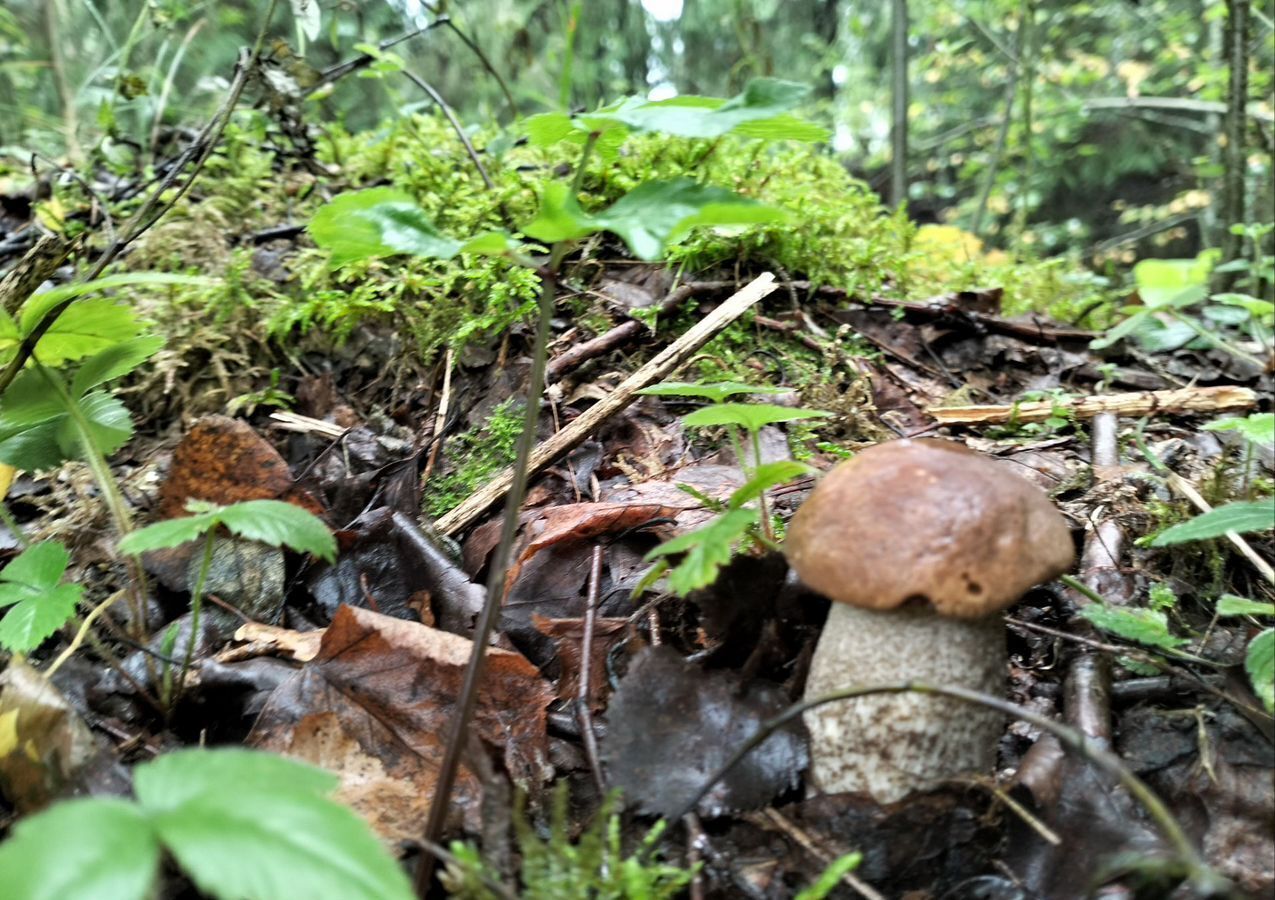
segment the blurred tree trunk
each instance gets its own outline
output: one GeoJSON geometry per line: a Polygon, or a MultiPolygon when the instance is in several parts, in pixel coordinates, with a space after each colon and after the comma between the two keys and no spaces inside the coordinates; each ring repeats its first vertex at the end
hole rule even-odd
{"type": "MultiPolygon", "coordinates": [[[[819,39],[827,48],[833,48],[838,45],[840,33],[840,20],[841,16],[839,0],[823,0],[817,4],[813,14],[812,28],[819,39]]],[[[831,65],[815,83],[815,96],[823,98],[833,98],[836,93],[836,85],[833,79],[831,65]]]]}
{"type": "Polygon", "coordinates": [[[891,201],[896,207],[907,200],[908,113],[908,11],[907,0],[892,0],[892,135],[891,182],[891,201]]]}
{"type": "MultiPolygon", "coordinates": [[[[1239,257],[1243,249],[1243,237],[1230,233],[1230,226],[1247,222],[1245,206],[1247,155],[1246,151],[1250,0],[1227,0],[1227,23],[1224,41],[1229,78],[1223,159],[1224,163],[1224,189],[1220,225],[1224,230],[1221,236],[1222,262],[1228,262],[1239,257]]],[[[1234,276],[1228,276],[1227,282],[1234,281],[1234,276]]]]}

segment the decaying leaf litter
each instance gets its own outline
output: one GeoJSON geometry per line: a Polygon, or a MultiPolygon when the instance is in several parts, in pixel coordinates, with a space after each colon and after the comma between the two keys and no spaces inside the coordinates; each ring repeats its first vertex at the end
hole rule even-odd
{"type": "MultiPolygon", "coordinates": [[[[920,302],[808,282],[799,270],[766,276],[764,262],[679,273],[631,259],[617,240],[586,241],[568,260],[560,305],[538,440],[546,447],[520,516],[519,539],[447,826],[449,836],[479,840],[497,878],[512,880],[517,854],[510,798],[524,792],[530,817],[543,822],[560,785],[570,793],[570,828],[580,830],[612,787],[624,788],[626,842],[637,842],[658,815],[684,814],[659,844],[666,859],[700,863],[692,889],[702,896],[790,897],[833,861],[855,851],[863,860],[836,890],[847,896],[1085,896],[1095,883],[1168,885],[1182,876],[1180,846],[1101,754],[1106,749],[1150,787],[1205,862],[1253,897],[1272,886],[1271,720],[1242,669],[1257,619],[1218,618],[1196,598],[1207,590],[1268,599],[1270,532],[1242,542],[1157,548],[1138,541],[1189,508],[1179,482],[1226,498],[1240,481],[1269,477],[1270,459],[1204,423],[1253,410],[1270,374],[1218,350],[1183,348],[1152,359],[1132,346],[1094,352],[1092,332],[1041,318],[1003,316],[999,287],[951,292],[920,302]],[[810,793],[806,729],[793,717],[711,785],[736,749],[799,698],[828,604],[793,580],[781,555],[752,545],[704,566],[703,583],[681,599],[649,576],[653,548],[728,515],[750,472],[800,456],[818,471],[842,454],[904,437],[958,441],[1047,492],[1065,515],[1080,552],[1075,581],[1037,586],[1006,614],[1008,698],[1028,713],[1005,718],[995,770],[883,804],[863,796],[810,793]],[[759,424],[750,443],[729,440],[729,427],[687,428],[682,417],[715,404],[702,396],[635,393],[654,381],[686,380],[723,346],[694,347],[639,385],[632,380],[698,322],[707,338],[752,342],[724,399],[828,413],[828,418],[759,424]],[[1070,752],[1029,714],[1059,719],[1094,742],[1089,753],[1070,752]],[[1176,594],[1170,635],[1162,592],[1176,594]],[[658,331],[642,312],[660,308],[658,331]]],[[[491,497],[425,516],[421,484],[456,472],[461,435],[495,443],[502,408],[526,402],[529,332],[519,327],[477,338],[426,367],[386,320],[371,318],[331,348],[313,339],[303,359],[276,356],[297,401],[289,413],[225,416],[225,399],[270,387],[269,372],[225,367],[234,355],[195,347],[217,366],[223,399],[174,403],[156,382],[138,384],[148,416],[139,436],[112,460],[133,513],[143,521],[185,514],[187,501],[282,500],[322,516],[337,538],[333,561],[221,533],[202,566],[198,542],[144,556],[150,580],[140,623],[121,614],[91,652],[65,656],[72,630],[50,639],[30,660],[58,664],[50,686],[17,662],[4,670],[0,721],[24,723],[4,748],[0,785],[16,814],[73,793],[125,793],[131,766],[186,744],[249,744],[317,764],[340,777],[338,791],[395,851],[412,855],[426,814],[500,523],[491,497]],[[197,587],[208,595],[200,622],[177,614],[197,587]],[[17,747],[46,748],[38,762],[17,747]]],[[[16,480],[8,503],[25,531],[66,541],[89,608],[126,585],[109,541],[107,516],[82,471],[72,466],[16,480]]],[[[785,522],[811,489],[813,474],[768,490],[767,512],[785,522]]],[[[270,241],[275,266],[314,251],[303,233],[270,241]]]]}

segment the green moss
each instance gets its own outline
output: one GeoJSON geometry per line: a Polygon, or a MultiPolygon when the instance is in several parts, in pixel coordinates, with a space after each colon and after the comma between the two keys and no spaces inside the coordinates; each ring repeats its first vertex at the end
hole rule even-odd
{"type": "Polygon", "coordinates": [[[517,439],[522,429],[523,403],[510,399],[494,408],[482,425],[450,439],[446,446],[447,470],[432,477],[426,484],[424,506],[429,516],[436,518],[449,511],[471,495],[499,471],[513,462],[517,439]]]}
{"type": "MultiPolygon", "coordinates": [[[[267,335],[285,347],[316,329],[339,341],[366,320],[387,320],[414,339],[416,352],[428,361],[441,347],[508,327],[532,313],[539,289],[535,273],[500,259],[464,256],[445,262],[399,258],[367,261],[332,272],[323,253],[303,248],[286,258],[284,283],[242,277],[243,259],[253,248],[241,239],[252,231],[289,222],[304,223],[333,192],[388,182],[411,193],[441,230],[458,238],[494,228],[515,229],[533,216],[542,186],[570,175],[580,150],[567,142],[550,148],[511,145],[508,137],[488,128],[471,135],[494,186],[489,189],[447,123],[436,117],[412,116],[355,136],[330,126],[319,145],[319,160],[337,175],[319,179],[300,168],[280,171],[281,161],[269,148],[262,116],[238,115],[199,184],[141,244],[129,264],[136,268],[194,268],[206,274],[237,278],[236,303],[254,309],[267,335]]],[[[788,210],[792,216],[782,224],[742,229],[699,229],[669,250],[669,262],[684,279],[764,269],[846,289],[853,297],[922,297],[961,287],[1005,285],[1007,311],[1079,312],[1092,303],[1098,286],[1077,280],[1069,264],[1056,261],[1015,266],[939,265],[913,243],[917,231],[901,212],[887,211],[871,192],[818,147],[727,138],[715,142],[633,134],[611,158],[595,157],[590,164],[580,202],[598,209],[644,181],[690,175],[788,210]]],[[[609,237],[587,247],[593,259],[620,256],[618,242],[609,237]]],[[[177,303],[225,305],[203,289],[193,289],[177,303]]],[[[605,328],[607,317],[575,310],[576,320],[591,328],[605,328]]],[[[728,366],[705,377],[735,377],[739,369],[728,366]]],[[[566,273],[587,284],[593,268],[566,273]]],[[[742,345],[748,332],[735,327],[733,340],[742,345]]]]}

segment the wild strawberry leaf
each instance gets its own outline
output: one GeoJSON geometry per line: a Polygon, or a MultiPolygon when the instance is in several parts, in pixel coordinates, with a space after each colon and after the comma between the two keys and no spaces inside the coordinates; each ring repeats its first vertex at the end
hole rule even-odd
{"type": "Polygon", "coordinates": [[[26,653],[36,648],[70,618],[83,593],[83,587],[75,584],[60,584],[70,558],[64,546],[56,542],[43,542],[29,547],[0,571],[0,608],[9,607],[0,620],[0,645],[11,652],[26,653]]]}
{"type": "Polygon", "coordinates": [[[831,416],[827,411],[791,408],[770,404],[721,403],[698,410],[683,417],[684,424],[694,427],[704,427],[726,425],[735,425],[751,432],[758,431],[766,425],[812,418],[831,416]]]}
{"type": "Polygon", "coordinates": [[[335,558],[336,550],[335,540],[327,526],[314,515],[295,505],[275,500],[255,500],[224,506],[193,500],[188,502],[187,508],[193,515],[158,522],[133,532],[121,539],[119,547],[122,552],[133,554],[174,547],[199,537],[221,526],[240,537],[274,546],[285,545],[300,552],[308,553],[330,561],[335,558]]]}

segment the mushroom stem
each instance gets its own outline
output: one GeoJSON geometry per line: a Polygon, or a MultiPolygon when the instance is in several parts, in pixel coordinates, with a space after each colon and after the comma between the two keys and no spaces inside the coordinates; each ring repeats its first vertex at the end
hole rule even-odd
{"type": "MultiPolygon", "coordinates": [[[[914,693],[869,696],[820,706],[803,714],[811,736],[812,784],[823,793],[864,792],[881,803],[893,802],[946,778],[993,769],[1003,718],[997,711],[970,706],[950,698],[914,693]]],[[[1004,692],[1007,660],[1004,629],[999,615],[975,619],[953,619],[938,615],[928,603],[915,602],[893,610],[867,610],[833,602],[814,655],[805,692],[806,700],[856,685],[916,681],[959,686],[998,696],[1004,692]]]]}

